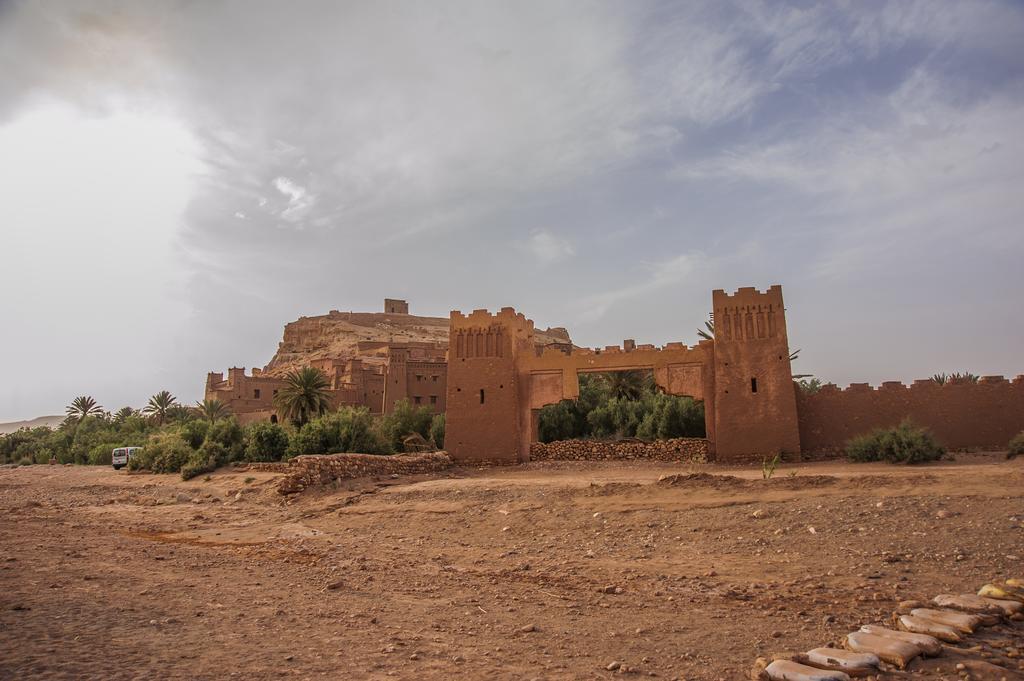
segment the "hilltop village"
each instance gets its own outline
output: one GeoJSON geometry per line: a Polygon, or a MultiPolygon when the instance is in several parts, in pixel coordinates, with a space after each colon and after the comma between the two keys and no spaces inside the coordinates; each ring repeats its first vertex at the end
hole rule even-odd
{"type": "MultiPolygon", "coordinates": [[[[390,414],[398,401],[407,400],[415,406],[427,406],[435,413],[446,412],[447,358],[449,343],[449,318],[411,315],[406,300],[385,299],[382,313],[330,311],[327,315],[302,318],[287,324],[277,351],[269,363],[246,374],[245,368],[230,368],[227,373],[208,373],[204,397],[219,400],[244,424],[259,421],[278,422],[272,399],[284,383],[284,377],[289,371],[306,366],[317,368],[327,376],[332,409],[344,406],[365,406],[373,414],[390,414]]],[[[536,345],[565,352],[573,349],[571,340],[565,328],[550,328],[536,333],[536,345]]]]}

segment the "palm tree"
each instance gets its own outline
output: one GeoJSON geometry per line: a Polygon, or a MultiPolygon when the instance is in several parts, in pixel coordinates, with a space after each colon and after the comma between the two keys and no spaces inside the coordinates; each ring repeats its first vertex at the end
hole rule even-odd
{"type": "Polygon", "coordinates": [[[90,396],[77,396],[66,409],[66,413],[69,421],[76,421],[83,420],[90,416],[97,416],[103,413],[102,407],[90,396]]]}
{"type": "Polygon", "coordinates": [[[166,390],[162,390],[150,398],[148,404],[143,409],[143,413],[157,417],[158,425],[163,425],[169,411],[176,403],[176,398],[166,390]]]}
{"type": "Polygon", "coordinates": [[[212,423],[221,418],[224,418],[230,415],[230,411],[227,405],[218,399],[205,399],[200,402],[196,402],[195,410],[201,417],[206,419],[212,423]]]}
{"type": "Polygon", "coordinates": [[[644,391],[646,377],[645,372],[636,370],[608,372],[605,378],[610,395],[617,398],[634,401],[640,399],[644,391]]]}
{"type": "Polygon", "coordinates": [[[136,410],[129,406],[125,406],[118,410],[113,416],[115,423],[124,423],[129,418],[137,414],[136,410]]]}
{"type": "Polygon", "coordinates": [[[978,375],[966,371],[964,372],[955,372],[951,374],[939,373],[932,376],[931,380],[939,385],[952,384],[966,384],[977,383],[979,379],[978,375]]]}
{"type": "Polygon", "coordinates": [[[331,406],[328,392],[329,380],[323,372],[311,366],[289,372],[284,378],[285,384],[273,398],[274,405],[281,417],[290,419],[299,427],[311,419],[326,413],[331,406]]]}

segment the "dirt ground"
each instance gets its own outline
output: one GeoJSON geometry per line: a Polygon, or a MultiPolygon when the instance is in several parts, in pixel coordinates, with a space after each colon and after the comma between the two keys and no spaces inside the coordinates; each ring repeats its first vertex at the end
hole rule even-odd
{"type": "MultiPolygon", "coordinates": [[[[284,500],[273,489],[274,474],[227,470],[193,481],[100,468],[34,466],[0,471],[0,678],[179,679],[382,678],[595,679],[627,676],[698,680],[744,679],[757,655],[822,646],[865,624],[887,620],[897,600],[971,591],[993,577],[1024,577],[1024,461],[982,454],[922,467],[828,463],[784,465],[766,482],[758,468],[637,464],[535,464],[514,468],[461,469],[435,476],[361,481],[284,500]]],[[[920,678],[956,678],[955,659],[937,658],[920,678]]],[[[1009,657],[1024,654],[1024,622],[1009,626],[1009,657]]]]}

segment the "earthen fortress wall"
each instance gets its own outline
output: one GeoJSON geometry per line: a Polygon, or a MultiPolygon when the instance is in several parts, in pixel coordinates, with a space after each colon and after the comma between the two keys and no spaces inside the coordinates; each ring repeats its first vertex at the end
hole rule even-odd
{"type": "Polygon", "coordinates": [[[916,381],[909,387],[899,382],[886,382],[876,389],[864,384],[853,384],[844,390],[829,384],[813,395],[797,390],[797,405],[801,450],[808,453],[840,451],[847,440],[875,429],[893,426],[906,418],[931,430],[939,442],[950,449],[1005,449],[1010,439],[1024,430],[1024,375],[1009,381],[1001,376],[984,376],[976,383],[949,383],[941,385],[929,379],[916,381]]]}

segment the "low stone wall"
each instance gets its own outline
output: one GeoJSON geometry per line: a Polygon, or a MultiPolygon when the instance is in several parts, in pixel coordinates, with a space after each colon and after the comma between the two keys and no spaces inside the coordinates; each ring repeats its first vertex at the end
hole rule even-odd
{"type": "Polygon", "coordinates": [[[248,470],[263,472],[269,472],[282,473],[289,472],[289,462],[285,461],[283,462],[253,462],[248,464],[248,470]]]}
{"type": "Polygon", "coordinates": [[[533,442],[530,447],[530,456],[532,461],[557,460],[639,460],[680,461],[694,463],[705,463],[708,457],[708,443],[706,439],[694,438],[676,438],[649,442],[633,440],[614,441],[574,440],[557,441],[549,443],[533,442]]]}
{"type": "Polygon", "coordinates": [[[336,480],[397,474],[404,475],[441,471],[451,467],[452,461],[444,451],[418,454],[383,455],[353,454],[305,455],[296,457],[289,461],[286,474],[277,487],[280,494],[298,493],[307,488],[328,484],[336,480]]]}

